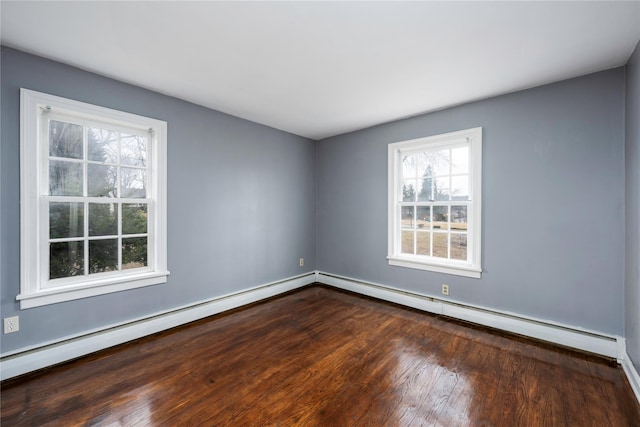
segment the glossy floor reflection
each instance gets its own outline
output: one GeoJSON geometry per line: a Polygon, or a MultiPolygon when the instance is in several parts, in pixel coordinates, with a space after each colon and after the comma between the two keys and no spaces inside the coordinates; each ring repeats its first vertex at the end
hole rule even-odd
{"type": "Polygon", "coordinates": [[[451,370],[444,364],[440,364],[437,359],[427,350],[410,343],[402,343],[396,353],[397,364],[394,375],[397,379],[394,393],[399,399],[396,405],[396,419],[393,425],[427,425],[431,422],[442,420],[452,425],[467,425],[471,420],[468,413],[470,399],[474,391],[463,374],[451,370]],[[435,385],[441,391],[437,393],[429,392],[435,385]]]}
{"type": "Polygon", "coordinates": [[[2,383],[1,425],[6,426],[62,426],[83,425],[106,426],[440,426],[640,426],[640,408],[619,366],[584,355],[322,287],[312,287],[257,305],[152,336],[26,377],[2,383]]]}

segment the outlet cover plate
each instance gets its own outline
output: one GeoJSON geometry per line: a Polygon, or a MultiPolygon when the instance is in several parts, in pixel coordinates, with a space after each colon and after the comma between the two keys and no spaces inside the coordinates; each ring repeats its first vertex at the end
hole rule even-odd
{"type": "Polygon", "coordinates": [[[4,318],[4,333],[6,334],[16,332],[20,331],[19,330],[19,317],[17,316],[13,316],[15,317],[4,318]]]}

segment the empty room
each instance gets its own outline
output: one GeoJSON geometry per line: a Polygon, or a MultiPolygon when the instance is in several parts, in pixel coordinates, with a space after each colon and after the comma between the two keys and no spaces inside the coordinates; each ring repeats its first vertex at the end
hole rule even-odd
{"type": "Polygon", "coordinates": [[[0,319],[0,425],[18,426],[640,426],[640,1],[536,2],[424,2],[4,1],[0,2],[0,319]]]}

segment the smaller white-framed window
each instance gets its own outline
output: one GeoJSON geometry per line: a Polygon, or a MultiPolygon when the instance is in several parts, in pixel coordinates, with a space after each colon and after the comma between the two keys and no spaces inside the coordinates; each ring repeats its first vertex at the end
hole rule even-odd
{"type": "Polygon", "coordinates": [[[166,207],[166,122],[21,88],[21,176],[21,278],[20,293],[17,297],[23,309],[167,282],[166,207]]]}
{"type": "Polygon", "coordinates": [[[481,229],[482,127],[388,144],[388,260],[390,265],[419,269],[476,278],[481,278],[481,229]]]}

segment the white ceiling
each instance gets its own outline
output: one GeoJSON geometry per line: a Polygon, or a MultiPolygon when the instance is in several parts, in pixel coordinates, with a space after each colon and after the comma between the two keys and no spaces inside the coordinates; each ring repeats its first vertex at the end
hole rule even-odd
{"type": "Polygon", "coordinates": [[[624,65],[640,37],[640,2],[254,2],[56,2],[0,2],[2,44],[59,61],[302,136],[319,139],[418,114],[589,73],[624,65]]]}

